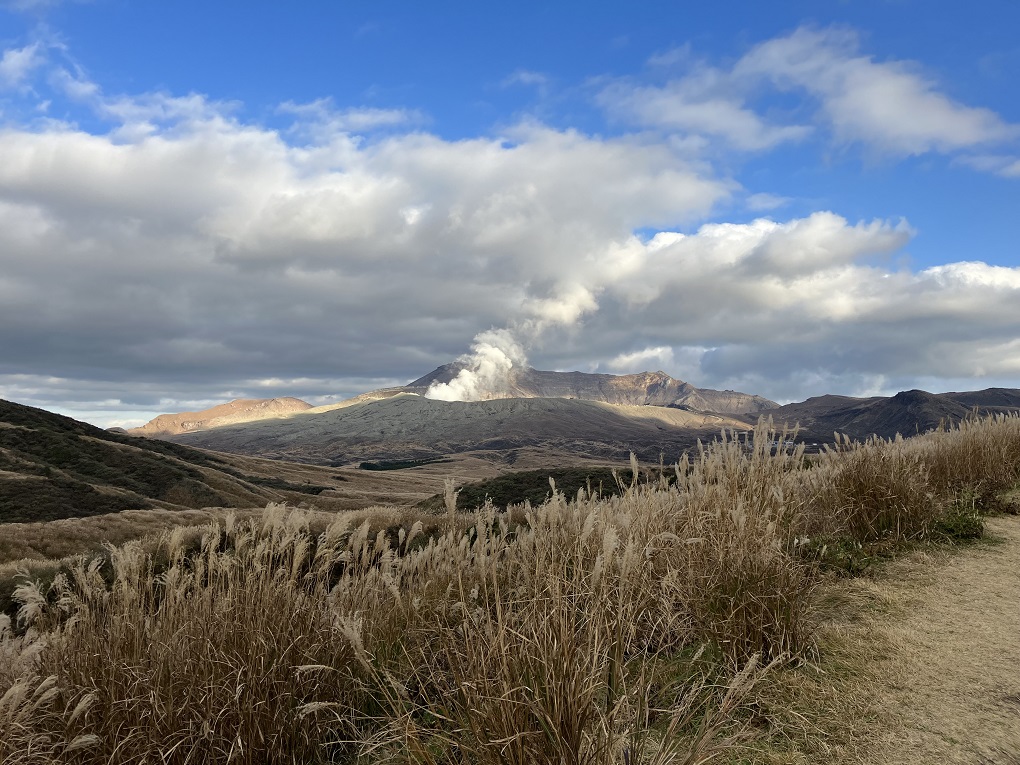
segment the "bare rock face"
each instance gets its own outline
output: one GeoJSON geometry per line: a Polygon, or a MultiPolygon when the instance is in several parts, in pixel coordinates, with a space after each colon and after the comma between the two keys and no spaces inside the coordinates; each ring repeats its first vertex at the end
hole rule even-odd
{"type": "Polygon", "coordinates": [[[286,397],[269,399],[237,399],[202,411],[160,415],[141,427],[127,431],[133,435],[152,437],[164,437],[218,427],[281,417],[313,408],[308,403],[296,398],[286,397]]]}

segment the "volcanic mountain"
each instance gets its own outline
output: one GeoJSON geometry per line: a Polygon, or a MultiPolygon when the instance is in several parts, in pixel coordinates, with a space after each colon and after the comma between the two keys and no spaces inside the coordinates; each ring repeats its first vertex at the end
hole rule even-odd
{"type": "Polygon", "coordinates": [[[562,458],[625,459],[629,450],[647,459],[657,459],[660,453],[677,453],[694,445],[698,438],[712,438],[722,427],[746,429],[746,423],[738,415],[752,414],[778,405],[762,397],[731,391],[703,390],[661,372],[621,375],[542,371],[528,368],[514,368],[482,401],[462,402],[435,401],[425,397],[432,385],[453,382],[465,367],[456,363],[445,365],[405,386],[373,391],[336,404],[290,413],[279,418],[162,436],[177,441],[220,451],[335,465],[361,460],[430,459],[445,455],[479,452],[512,462],[519,449],[539,449],[562,458]]]}
{"type": "MultiPolygon", "coordinates": [[[[485,396],[485,400],[524,398],[544,398],[573,399],[618,405],[671,407],[709,413],[732,415],[754,413],[779,406],[776,402],[754,395],[727,390],[700,389],[686,382],[674,378],[661,371],[622,375],[545,371],[524,367],[514,367],[500,383],[485,396]]],[[[444,365],[404,386],[373,391],[336,404],[320,407],[312,411],[325,411],[411,393],[424,396],[433,384],[450,383],[465,368],[463,364],[456,362],[444,365]]]]}
{"type": "Polygon", "coordinates": [[[160,437],[227,425],[279,417],[290,413],[303,411],[311,408],[310,404],[295,398],[286,397],[269,399],[238,399],[197,412],[185,412],[174,414],[162,414],[140,427],[127,430],[129,434],[153,437],[160,437]]]}

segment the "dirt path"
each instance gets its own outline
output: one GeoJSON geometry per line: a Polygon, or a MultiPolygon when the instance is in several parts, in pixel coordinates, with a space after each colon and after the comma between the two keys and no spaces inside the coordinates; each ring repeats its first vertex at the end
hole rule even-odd
{"type": "Polygon", "coordinates": [[[867,637],[875,648],[873,690],[881,725],[867,762],[885,765],[936,763],[979,765],[1020,765],[1020,516],[989,519],[987,528],[994,541],[967,548],[945,561],[908,564],[873,583],[874,592],[890,606],[885,616],[873,618],[867,637]]]}

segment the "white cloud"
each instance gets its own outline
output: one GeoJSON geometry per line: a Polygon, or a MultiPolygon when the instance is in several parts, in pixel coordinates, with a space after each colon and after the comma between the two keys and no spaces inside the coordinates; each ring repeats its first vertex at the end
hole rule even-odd
{"type": "Polygon", "coordinates": [[[518,69],[502,80],[501,86],[508,87],[517,85],[532,86],[543,88],[547,86],[549,81],[548,76],[542,73],[525,69],[518,69]]]}
{"type": "MultiPolygon", "coordinates": [[[[526,354],[537,367],[600,366],[620,372],[653,365],[703,386],[743,388],[775,397],[798,397],[823,384],[849,392],[915,378],[966,380],[978,370],[990,381],[1014,375],[1020,271],[973,262],[949,264],[915,273],[888,265],[913,234],[906,222],[850,221],[825,210],[799,219],[688,227],[703,221],[741,189],[706,162],[696,140],[665,138],[655,131],[609,138],[525,121],[497,136],[451,141],[425,131],[415,111],[334,107],[329,100],[283,106],[296,122],[289,133],[242,120],[235,105],[214,102],[199,94],[110,96],[73,66],[50,75],[110,126],[104,136],[58,122],[0,129],[0,386],[13,397],[45,405],[68,400],[83,412],[106,400],[124,418],[153,409],[191,408],[238,395],[296,395],[317,401],[374,387],[377,380],[409,380],[475,346],[467,360],[474,376],[446,395],[473,395],[526,354]],[[10,383],[13,375],[30,375],[30,383],[10,383]],[[169,386],[181,392],[165,405],[169,386]]],[[[747,149],[780,140],[786,127],[755,116],[736,86],[713,97],[708,73],[702,83],[672,85],[689,106],[688,127],[747,149]]],[[[744,199],[747,210],[778,210],[786,199],[759,192],[744,199]]]]}
{"type": "MultiPolygon", "coordinates": [[[[1012,307],[1020,302],[1020,270],[974,262],[948,264],[913,273],[882,266],[882,258],[901,250],[912,234],[905,224],[878,221],[853,225],[831,213],[816,213],[806,218],[780,223],[762,220],[746,224],[711,224],[692,234],[630,244],[641,267],[605,286],[599,309],[584,323],[588,354],[600,347],[610,370],[633,371],[651,359],[660,360],[665,371],[700,385],[744,389],[787,400],[825,392],[858,393],[871,388],[880,375],[892,386],[915,387],[917,380],[950,380],[959,387],[1006,383],[1016,375],[1015,339],[1020,333],[1020,318],[1012,307]]],[[[581,353],[568,345],[563,354],[581,353]]]]}
{"type": "Polygon", "coordinates": [[[20,48],[12,48],[5,50],[0,58],[0,90],[19,88],[25,85],[32,72],[41,66],[45,61],[45,57],[41,43],[36,42],[20,48]]]}
{"type": "Polygon", "coordinates": [[[1020,177],[1020,159],[1015,159],[1007,164],[998,171],[999,174],[1009,178],[1016,178],[1020,177]]]}
{"type": "MultiPolygon", "coordinates": [[[[730,184],[689,165],[660,144],[594,137],[530,124],[511,132],[510,138],[451,142],[423,133],[394,135],[364,146],[339,134],[322,145],[290,146],[274,131],[182,108],[180,121],[129,143],[73,130],[0,133],[0,195],[9,201],[0,206],[0,341],[5,349],[0,374],[56,375],[112,400],[125,383],[138,392],[180,386],[194,399],[255,392],[318,397],[358,391],[356,379],[411,379],[461,352],[482,327],[504,327],[475,340],[490,344],[470,358],[481,378],[501,370],[499,351],[512,362],[527,353],[535,365],[562,368],[576,358],[622,372],[652,365],[704,386],[744,388],[776,397],[796,397],[815,384],[864,391],[879,374],[893,381],[925,376],[964,379],[981,369],[989,380],[1013,374],[1009,345],[1019,334],[1020,271],[976,262],[949,264],[912,274],[882,264],[912,236],[906,223],[880,221],[853,223],[826,211],[795,220],[705,225],[690,235],[666,230],[643,242],[633,231],[701,217],[730,193],[730,184]],[[273,379],[306,381],[306,389],[255,384],[273,379]]],[[[40,384],[32,400],[44,403],[68,386],[40,384]]]]}
{"type": "Polygon", "coordinates": [[[98,85],[87,78],[82,71],[70,72],[67,68],[59,67],[51,72],[50,77],[51,83],[62,93],[74,101],[87,102],[97,97],[101,93],[98,85]]]}
{"type": "MultiPolygon", "coordinates": [[[[363,145],[340,131],[310,145],[292,146],[275,131],[238,122],[201,98],[152,96],[118,101],[104,112],[124,121],[105,137],[70,128],[0,131],[0,199],[13,200],[0,205],[0,336],[5,349],[0,374],[44,370],[72,379],[175,380],[182,386],[216,378],[220,387],[238,388],[245,380],[302,376],[321,381],[420,374],[437,361],[455,357],[482,326],[512,326],[530,338],[550,326],[573,324],[594,307],[607,270],[630,268],[618,247],[635,228],[696,220],[729,194],[732,185],[679,158],[662,145],[624,138],[608,140],[528,123],[499,138],[451,142],[423,133],[397,134],[363,145]],[[145,122],[152,129],[132,134],[122,127],[145,122]]],[[[318,387],[305,395],[336,392],[318,387]]]]}
{"type": "Polygon", "coordinates": [[[363,133],[380,129],[402,127],[421,124],[425,121],[424,116],[416,110],[404,109],[388,109],[368,107],[337,109],[331,99],[323,98],[308,103],[300,104],[289,101],[280,105],[278,109],[281,113],[294,115],[299,120],[295,126],[298,132],[306,134],[313,140],[318,141],[339,133],[363,133]]]}
{"type": "Polygon", "coordinates": [[[775,103],[775,90],[808,93],[817,108],[816,120],[828,127],[839,143],[861,143],[874,151],[901,156],[935,152],[948,153],[1012,142],[1020,136],[1020,126],[1009,124],[990,109],[962,104],[946,94],[937,82],[912,61],[879,61],[861,52],[857,35],[850,30],[801,28],[756,46],[729,68],[712,67],[695,59],[688,45],[653,57],[648,61],[655,76],[665,71],[674,75],[663,84],[644,84],[631,79],[614,80],[603,86],[596,99],[611,116],[628,124],[720,140],[733,149],[762,152],[785,143],[805,140],[813,128],[794,119],[810,113],[811,102],[798,105],[791,113],[762,111],[759,104],[775,103]]]}
{"type": "Polygon", "coordinates": [[[745,200],[745,205],[747,209],[753,212],[763,212],[775,210],[784,207],[792,201],[790,198],[769,193],[760,192],[749,195],[745,200]]]}
{"type": "Polygon", "coordinates": [[[661,86],[638,86],[628,81],[612,82],[599,93],[598,101],[613,116],[631,124],[722,138],[734,148],[747,151],[761,151],[785,142],[802,140],[810,133],[810,126],[769,124],[745,104],[745,96],[724,72],[702,66],[691,74],[661,86]]]}
{"type": "Polygon", "coordinates": [[[851,31],[835,29],[817,30],[803,27],[787,36],[773,39],[757,46],[737,63],[732,74],[739,78],[766,77],[779,87],[804,89],[820,99],[821,111],[840,141],[858,141],[893,154],[914,155],[932,151],[947,152],[1011,140],[1018,136],[1017,126],[1007,124],[990,109],[963,105],[943,93],[933,79],[924,75],[915,64],[905,61],[878,62],[860,52],[857,35],[851,31]]]}
{"type": "Polygon", "coordinates": [[[606,363],[606,367],[616,372],[631,373],[645,371],[654,368],[668,367],[673,368],[676,364],[673,347],[668,346],[658,346],[641,349],[637,351],[621,353],[606,363]]]}
{"type": "Polygon", "coordinates": [[[984,172],[991,172],[1006,178],[1020,178],[1020,157],[1006,155],[973,155],[959,158],[960,163],[984,172]]]}

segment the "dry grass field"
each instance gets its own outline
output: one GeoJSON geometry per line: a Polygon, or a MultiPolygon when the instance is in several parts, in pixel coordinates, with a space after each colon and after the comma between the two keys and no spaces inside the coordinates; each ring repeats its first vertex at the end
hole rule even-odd
{"type": "MultiPolygon", "coordinates": [[[[907,548],[928,555],[932,541],[982,537],[986,516],[1020,480],[1020,417],[997,417],[904,441],[839,444],[810,458],[763,423],[749,442],[723,439],[680,461],[671,480],[629,485],[621,497],[556,493],[542,506],[460,513],[451,485],[446,514],[423,516],[405,508],[326,515],[277,505],[250,517],[235,515],[116,546],[19,581],[15,619],[0,628],[0,763],[552,763],[646,763],[884,761],[897,736],[884,740],[890,707],[916,708],[899,723],[919,736],[895,762],[954,745],[924,732],[942,694],[1011,693],[993,682],[982,683],[980,661],[952,672],[928,661],[936,695],[918,694],[911,679],[929,676],[893,658],[915,649],[919,663],[947,640],[920,637],[934,620],[965,629],[977,612],[1009,610],[1008,593],[967,586],[972,577],[991,579],[997,547],[970,548],[940,570],[943,584],[928,593],[908,576],[845,578],[874,570],[873,560],[907,548]]],[[[980,753],[1009,763],[1008,738],[949,757],[980,753]]],[[[1013,527],[992,521],[1000,537],[1013,527]]]]}

